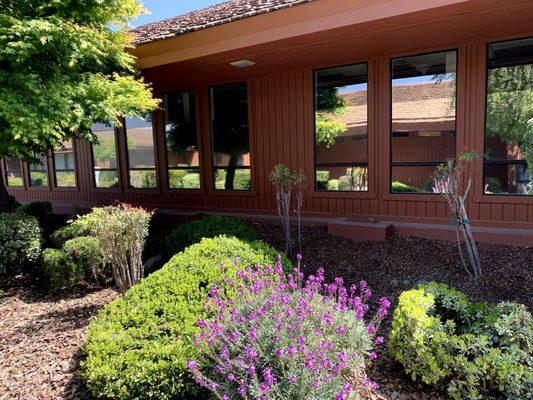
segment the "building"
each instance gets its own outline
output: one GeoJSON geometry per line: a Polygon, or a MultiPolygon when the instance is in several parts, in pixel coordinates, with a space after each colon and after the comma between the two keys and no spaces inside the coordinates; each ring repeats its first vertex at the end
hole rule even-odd
{"type": "Polygon", "coordinates": [[[533,1],[521,0],[235,0],[138,28],[134,32],[139,67],[163,102],[163,108],[144,120],[125,120],[125,128],[93,127],[101,142],[97,147],[78,139],[44,157],[44,165],[28,165],[12,159],[2,163],[2,172],[11,193],[24,202],[46,198],[58,205],[94,205],[118,200],[165,209],[259,215],[276,214],[276,195],[267,175],[278,162],[305,173],[309,179],[303,211],[309,222],[328,223],[333,232],[372,238],[370,231],[384,229],[392,223],[397,232],[438,238],[451,237],[450,218],[445,200],[433,191],[433,172],[438,164],[468,150],[482,155],[470,169],[473,183],[467,207],[479,240],[533,246],[533,1]],[[383,224],[369,224],[368,220],[379,220],[383,224]]]}

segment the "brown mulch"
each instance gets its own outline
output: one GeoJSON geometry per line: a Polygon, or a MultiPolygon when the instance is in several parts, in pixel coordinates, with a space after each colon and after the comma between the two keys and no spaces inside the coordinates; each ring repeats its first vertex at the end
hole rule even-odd
{"type": "Polygon", "coordinates": [[[5,294],[0,300],[0,400],[15,399],[86,399],[90,397],[85,387],[76,373],[79,365],[80,351],[87,325],[91,317],[95,316],[99,309],[119,295],[111,288],[88,291],[65,297],[46,297],[35,295],[34,289],[27,285],[23,285],[5,290],[5,294]]]}
{"type": "MultiPolygon", "coordinates": [[[[533,302],[533,248],[525,248],[482,243],[478,244],[484,275],[479,282],[472,281],[461,266],[456,243],[403,236],[392,236],[385,242],[369,242],[353,240],[329,235],[324,227],[304,227],[302,238],[302,269],[307,274],[312,274],[320,267],[325,268],[326,278],[330,280],[340,276],[349,284],[365,279],[373,292],[373,302],[386,295],[391,301],[393,310],[400,293],[429,281],[443,282],[462,291],[475,301],[499,302],[504,301],[514,301],[527,305],[531,310],[533,302]]],[[[414,382],[404,373],[401,365],[393,360],[387,351],[386,346],[380,346],[377,350],[379,356],[371,372],[371,377],[380,384],[380,393],[385,399],[396,400],[416,400],[443,399],[447,397],[443,392],[414,382]]],[[[278,249],[284,249],[282,226],[256,223],[262,239],[278,249]]],[[[385,336],[390,328],[390,317],[388,317],[379,333],[385,336]]]]}

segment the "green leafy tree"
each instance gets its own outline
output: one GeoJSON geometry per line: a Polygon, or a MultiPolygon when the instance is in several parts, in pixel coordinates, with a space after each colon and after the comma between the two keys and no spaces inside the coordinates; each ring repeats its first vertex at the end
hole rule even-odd
{"type": "MultiPolygon", "coordinates": [[[[37,155],[45,153],[75,135],[93,141],[97,140],[90,130],[94,122],[119,124],[122,116],[141,116],[157,107],[158,101],[152,98],[151,88],[146,84],[135,70],[135,59],[127,50],[131,47],[132,35],[127,32],[127,24],[145,10],[137,0],[1,0],[0,5],[0,158],[9,158],[15,156],[27,161],[35,161],[37,155]]],[[[1,182],[0,187],[0,209],[9,199],[5,187],[1,182]]]]}
{"type": "Polygon", "coordinates": [[[319,88],[317,92],[316,132],[316,141],[317,145],[321,145],[327,148],[331,147],[335,142],[337,136],[347,131],[348,129],[345,123],[335,118],[346,113],[347,101],[339,93],[338,88],[334,87],[327,87],[323,88],[319,88]]]}

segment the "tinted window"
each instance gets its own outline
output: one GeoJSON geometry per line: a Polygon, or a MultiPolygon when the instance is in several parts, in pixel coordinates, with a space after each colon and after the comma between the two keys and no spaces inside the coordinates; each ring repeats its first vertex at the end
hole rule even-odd
{"type": "Polygon", "coordinates": [[[96,188],[114,188],[119,186],[119,181],[117,157],[117,147],[115,130],[112,126],[108,126],[103,124],[95,124],[92,128],[93,133],[97,136],[98,142],[93,144],[92,147],[94,166],[94,180],[96,188]]]}
{"type": "Polygon", "coordinates": [[[157,178],[155,162],[155,154],[152,121],[151,115],[147,114],[145,118],[129,118],[125,120],[125,128],[128,160],[129,182],[130,187],[135,188],[146,188],[148,189],[157,187],[157,178]]]}

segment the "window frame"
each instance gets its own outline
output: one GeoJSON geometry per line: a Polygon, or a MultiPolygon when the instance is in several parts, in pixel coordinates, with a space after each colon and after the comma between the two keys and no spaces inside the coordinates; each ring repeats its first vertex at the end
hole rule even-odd
{"type": "Polygon", "coordinates": [[[198,156],[199,162],[197,167],[169,167],[169,161],[168,146],[165,116],[165,110],[163,109],[162,121],[163,127],[163,136],[164,162],[166,177],[166,189],[171,192],[185,192],[189,194],[196,194],[203,193],[205,189],[203,161],[201,126],[201,121],[200,117],[201,111],[199,105],[200,105],[198,92],[194,89],[180,89],[166,92],[161,96],[163,105],[164,103],[164,97],[169,94],[178,93],[193,93],[194,97],[195,115],[195,125],[197,138],[198,156]],[[197,169],[199,174],[200,188],[170,188],[170,175],[169,171],[174,170],[189,170],[192,169],[197,169]]]}
{"type": "Polygon", "coordinates": [[[393,192],[392,187],[393,180],[392,177],[394,167],[423,167],[425,166],[436,167],[446,162],[446,160],[435,162],[393,162],[393,136],[394,132],[392,128],[393,124],[393,61],[398,59],[422,56],[436,54],[440,53],[455,52],[456,56],[455,69],[455,84],[456,88],[455,97],[455,118],[454,122],[455,142],[455,156],[457,156],[458,134],[457,134],[459,110],[459,91],[460,67],[460,48],[449,48],[438,50],[413,54],[409,54],[393,57],[389,59],[389,99],[388,103],[389,120],[388,133],[389,173],[387,182],[388,186],[385,193],[387,196],[390,195],[396,200],[400,200],[396,197],[402,196],[402,197],[414,195],[418,197],[423,196],[429,196],[444,201],[439,193],[419,192],[393,192]]]}
{"type": "Polygon", "coordinates": [[[120,164],[120,158],[119,135],[118,129],[114,124],[110,128],[112,129],[115,141],[116,168],[110,168],[100,169],[97,171],[113,171],[117,173],[117,177],[118,187],[101,187],[97,186],[95,172],[98,170],[96,170],[94,154],[94,143],[90,143],[90,152],[92,171],[91,170],[92,180],[92,188],[94,191],[113,192],[121,192],[122,184],[120,164]]]}
{"type": "Polygon", "coordinates": [[[156,113],[154,112],[149,112],[145,115],[151,114],[151,122],[153,146],[154,158],[154,168],[130,168],[130,160],[128,144],[128,129],[126,121],[126,118],[122,118],[122,135],[124,142],[124,148],[127,190],[133,192],[145,191],[146,192],[159,192],[161,186],[159,173],[158,160],[156,119],[155,121],[156,113]],[[131,182],[130,171],[155,171],[156,184],[155,187],[145,188],[132,187],[131,182]]]}
{"type": "Polygon", "coordinates": [[[250,85],[248,79],[208,86],[207,99],[208,103],[209,139],[210,160],[209,164],[211,183],[210,182],[209,195],[227,195],[250,196],[255,196],[255,171],[253,148],[255,144],[253,136],[253,127],[251,121],[251,104],[250,85]],[[246,85],[247,105],[248,133],[250,165],[245,167],[236,166],[236,170],[250,170],[250,189],[240,190],[242,189],[216,189],[216,170],[227,170],[227,167],[220,167],[215,165],[214,135],[213,124],[213,111],[214,107],[212,94],[214,88],[228,87],[240,85],[246,85]]]}
{"type": "Polygon", "coordinates": [[[370,182],[371,178],[370,165],[370,125],[371,119],[370,100],[370,62],[364,61],[318,68],[312,69],[312,82],[313,88],[312,92],[313,100],[313,104],[312,117],[313,121],[312,125],[313,129],[312,133],[313,137],[312,143],[313,149],[313,160],[312,171],[313,191],[315,194],[336,195],[340,194],[345,195],[370,195],[370,182]],[[317,163],[316,145],[316,121],[317,99],[316,93],[317,89],[317,72],[334,68],[338,68],[361,65],[366,65],[367,89],[367,111],[366,115],[367,135],[366,134],[367,142],[366,149],[367,163],[317,163]],[[318,189],[317,184],[317,166],[319,165],[325,168],[338,167],[366,167],[367,171],[367,190],[363,191],[349,191],[318,189]]]}
{"type": "Polygon", "coordinates": [[[46,167],[45,172],[47,179],[47,184],[42,186],[36,186],[31,184],[31,172],[41,172],[43,171],[32,170],[31,166],[34,165],[30,162],[26,162],[27,181],[29,190],[38,190],[36,191],[51,190],[53,188],[51,184],[52,182],[50,174],[50,152],[47,153],[40,156],[44,159],[43,165],[46,167]]]}
{"type": "Polygon", "coordinates": [[[9,182],[7,174],[8,174],[7,161],[6,159],[2,159],[2,168],[4,183],[6,188],[18,189],[18,190],[27,188],[26,187],[26,186],[24,170],[23,162],[17,157],[20,166],[20,170],[19,170],[21,177],[22,181],[22,185],[19,185],[15,186],[9,185],[9,182]]]}
{"type": "MultiPolygon", "coordinates": [[[[487,111],[488,107],[488,103],[489,63],[489,47],[492,45],[509,42],[515,42],[529,39],[533,39],[533,36],[525,37],[515,38],[486,42],[484,48],[485,49],[484,80],[483,119],[482,138],[483,144],[482,144],[481,181],[481,197],[483,200],[492,199],[515,199],[531,200],[533,203],[533,195],[505,193],[498,193],[490,194],[485,192],[485,182],[486,178],[485,174],[487,165],[503,165],[507,166],[512,165],[526,165],[528,164],[526,160],[485,160],[485,154],[487,154],[487,119],[488,115],[487,111]]],[[[529,65],[533,63],[525,63],[521,65],[529,65]]],[[[497,68],[503,68],[506,66],[501,66],[497,68]]]]}
{"type": "Polygon", "coordinates": [[[54,190],[66,190],[64,191],[78,190],[79,186],[78,170],[77,166],[77,162],[76,139],[72,138],[68,140],[70,140],[72,144],[73,162],[73,169],[57,169],[56,164],[55,153],[56,149],[52,149],[49,156],[52,169],[51,170],[51,174],[53,181],[53,186],[54,190]],[[73,172],[75,177],[75,186],[58,186],[57,181],[57,177],[56,173],[59,172],[73,172]]]}

